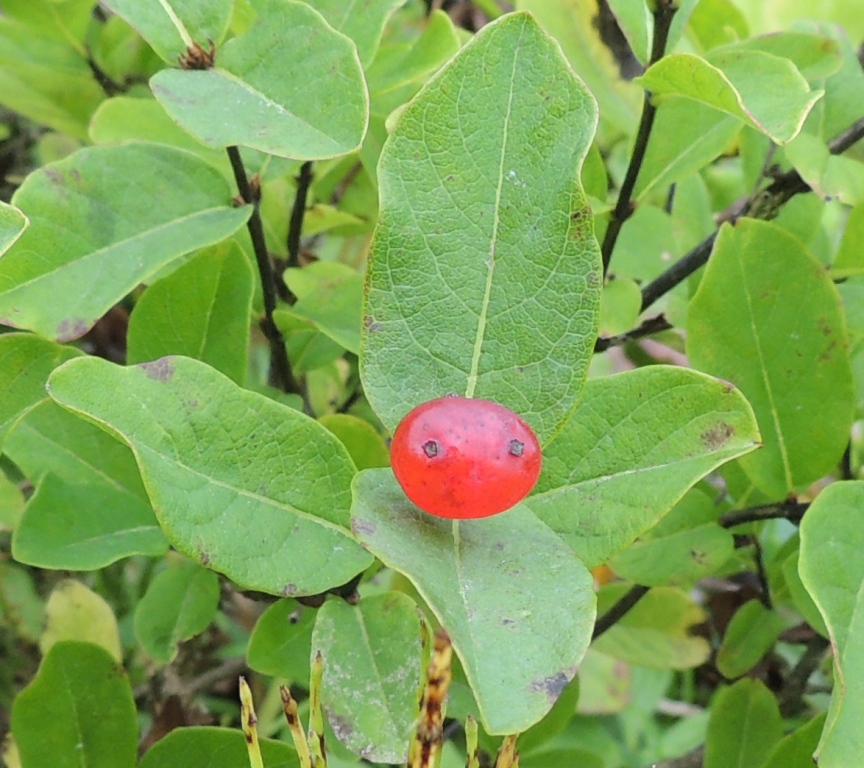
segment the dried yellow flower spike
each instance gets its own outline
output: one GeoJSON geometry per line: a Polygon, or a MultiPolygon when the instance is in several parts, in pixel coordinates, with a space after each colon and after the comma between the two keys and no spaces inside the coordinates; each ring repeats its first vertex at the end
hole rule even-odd
{"type": "Polygon", "coordinates": [[[427,669],[427,681],[420,707],[420,715],[415,737],[410,749],[409,768],[432,768],[443,741],[443,724],[446,696],[451,680],[452,645],[449,636],[442,627],[435,631],[433,653],[427,669]]]}

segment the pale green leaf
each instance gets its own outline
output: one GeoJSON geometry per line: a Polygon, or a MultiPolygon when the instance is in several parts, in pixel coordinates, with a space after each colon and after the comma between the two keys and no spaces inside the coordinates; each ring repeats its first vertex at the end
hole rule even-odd
{"type": "MultiPolygon", "coordinates": [[[[592,647],[597,651],[617,659],[641,666],[660,669],[687,669],[697,667],[708,659],[712,648],[704,638],[693,635],[692,628],[706,621],[706,613],[684,591],[669,587],[659,587],[649,591],[623,618],[594,641],[592,647]]],[[[601,589],[598,599],[598,612],[601,616],[626,593],[629,585],[618,583],[601,589]]]]}
{"type": "Polygon", "coordinates": [[[122,651],[116,618],[111,608],[103,598],[78,581],[65,578],[56,585],[45,606],[46,624],[39,642],[41,652],[46,656],[57,642],[76,641],[92,643],[101,646],[119,664],[122,659],[122,651]]]}
{"type": "Polygon", "coordinates": [[[646,0],[609,0],[608,5],[615,17],[622,32],[627,40],[634,55],[641,65],[645,66],[650,59],[653,28],[654,24],[646,0]]]}
{"type": "Polygon", "coordinates": [[[815,193],[825,199],[837,199],[849,205],[856,205],[864,200],[864,163],[851,158],[832,154],[823,140],[811,134],[801,133],[783,149],[787,158],[815,193]]]}
{"type": "Polygon", "coordinates": [[[248,360],[253,288],[253,274],[248,261],[236,241],[229,240],[200,253],[166,277],[152,285],[138,300],[129,319],[127,339],[127,362],[131,364],[150,361],[169,355],[184,355],[207,363],[241,385],[245,382],[248,360]]]}
{"type": "Polygon", "coordinates": [[[690,98],[731,115],[763,132],[777,143],[784,144],[798,134],[809,111],[822,95],[823,91],[811,91],[808,83],[789,60],[760,51],[722,51],[710,56],[708,60],[690,53],[676,53],[665,57],[651,67],[637,81],[656,97],[676,95],[690,98]]]}
{"type": "Polygon", "coordinates": [[[31,225],[13,247],[0,259],[0,323],[33,330],[44,336],[62,341],[80,337],[112,306],[168,262],[188,252],[224,239],[245,223],[252,207],[233,208],[230,189],[219,173],[192,154],[160,145],[140,143],[121,146],[86,148],[29,175],[12,200],[30,219],[31,225]]]}
{"type": "Polygon", "coordinates": [[[484,728],[491,734],[519,733],[538,721],[547,713],[574,674],[589,642],[595,616],[595,600],[590,572],[550,530],[521,506],[485,520],[450,521],[428,515],[409,503],[389,469],[361,471],[355,480],[352,528],[362,543],[388,566],[407,576],[450,635],[476,699],[484,728]]]}
{"type": "Polygon", "coordinates": [[[560,435],[544,450],[544,466],[535,492],[522,503],[558,533],[591,568],[601,564],[659,521],[699,479],[724,462],[753,450],[759,438],[752,412],[740,392],[725,383],[691,370],[673,367],[654,366],[588,381],[579,407],[560,435]]]}
{"type": "Polygon", "coordinates": [[[279,156],[300,159],[322,159],[346,154],[360,147],[368,119],[368,95],[354,42],[330,27],[320,14],[302,2],[267,0],[251,30],[221,46],[212,69],[200,70],[165,69],[150,79],[151,90],[172,118],[207,147],[247,146],[279,156]]]}
{"type": "Polygon", "coordinates": [[[29,224],[27,217],[17,208],[4,202],[0,201],[0,256],[16,242],[29,224]]]}
{"type": "Polygon", "coordinates": [[[132,768],[136,765],[139,732],[135,706],[129,681],[119,664],[103,649],[90,643],[64,642],[55,645],[43,660],[36,676],[15,700],[12,710],[12,732],[24,766],[50,766],[54,768],[132,768]]]}
{"type": "Polygon", "coordinates": [[[139,32],[142,36],[165,61],[174,64],[193,42],[207,50],[211,44],[219,46],[226,34],[231,16],[233,5],[232,0],[161,0],[146,2],[139,0],[106,0],[105,5],[124,19],[139,32]]]}
{"type": "Polygon", "coordinates": [[[742,460],[742,467],[761,490],[779,499],[831,471],[840,459],[847,442],[854,412],[854,395],[845,325],[839,296],[823,267],[798,240],[772,224],[744,218],[733,227],[726,225],[721,230],[700,286],[689,307],[687,351],[693,366],[738,385],[754,408],[762,434],[763,448],[742,460]]]}
{"type": "Polygon", "coordinates": [[[211,367],[188,358],[174,357],[125,369],[91,357],[56,370],[49,382],[50,395],[65,407],[101,425],[132,447],[156,514],[168,538],[177,549],[248,588],[284,595],[315,594],[347,581],[370,564],[371,559],[352,538],[348,527],[351,498],[350,483],[356,470],[342,444],[325,429],[307,417],[261,395],[241,389],[211,367]]]}
{"type": "Polygon", "coordinates": [[[578,173],[596,124],[595,102],[569,69],[557,46],[527,14],[510,14],[483,28],[404,110],[386,145],[379,166],[381,210],[369,271],[361,351],[361,368],[365,392],[380,418],[390,429],[416,404],[450,392],[495,399],[521,414],[546,442],[568,416],[579,394],[596,337],[600,283],[599,253],[578,173]]]}
{"type": "Polygon", "coordinates": [[[312,638],[312,654],[321,653],[324,665],[322,692],[323,704],[333,731],[342,744],[365,759],[377,763],[402,763],[407,759],[409,742],[415,728],[418,711],[417,693],[421,672],[420,618],[414,601],[405,594],[391,592],[363,599],[354,607],[340,599],[329,600],[318,613],[312,638]]]}
{"type": "Polygon", "coordinates": [[[323,415],[318,421],[338,438],[345,446],[358,469],[377,468],[390,466],[389,451],[379,433],[370,423],[350,414],[337,413],[323,415]]]}
{"type": "Polygon", "coordinates": [[[254,670],[304,685],[309,681],[311,640],[317,612],[310,608],[304,607],[292,599],[282,599],[268,607],[258,620],[250,638],[247,654],[248,665],[254,670]]]}
{"type": "Polygon", "coordinates": [[[835,768],[856,764],[864,750],[864,733],[860,726],[864,713],[864,618],[861,586],[864,581],[864,529],[860,524],[861,509],[864,504],[864,482],[844,482],[831,485],[822,491],[812,503],[801,524],[801,545],[799,567],[801,578],[823,617],[827,626],[834,656],[834,687],[827,720],[816,754],[820,767],[835,768]]]}
{"type": "Polygon", "coordinates": [[[406,0],[305,0],[323,16],[332,27],[346,35],[355,42],[362,65],[366,66],[371,62],[378,48],[388,19],[398,8],[405,4],[406,0]]]}
{"type": "Polygon", "coordinates": [[[157,662],[167,664],[176,657],[179,642],[187,640],[203,632],[213,620],[217,612],[220,596],[218,575],[189,560],[170,561],[167,569],[157,574],[151,582],[136,608],[134,619],[135,636],[146,653],[157,662]]]}
{"type": "MultiPolygon", "coordinates": [[[[174,729],[146,751],[138,768],[222,768],[246,766],[249,762],[248,745],[240,728],[224,728],[192,726],[174,729]]],[[[260,739],[259,744],[265,768],[300,768],[300,763],[294,750],[288,744],[268,739],[260,739]]]]}
{"type": "Polygon", "coordinates": [[[813,768],[814,762],[813,756],[826,720],[826,714],[822,713],[785,736],[777,744],[767,759],[760,768],[813,768]]]}

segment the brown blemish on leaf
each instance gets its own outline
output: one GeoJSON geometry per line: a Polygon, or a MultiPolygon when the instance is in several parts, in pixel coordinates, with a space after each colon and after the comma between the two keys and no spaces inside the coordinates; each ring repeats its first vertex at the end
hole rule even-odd
{"type": "Polygon", "coordinates": [[[703,445],[710,450],[717,450],[725,445],[735,433],[735,428],[726,422],[721,422],[700,435],[703,445]]]}
{"type": "Polygon", "coordinates": [[[382,323],[373,320],[372,316],[366,316],[364,319],[364,325],[366,329],[369,333],[375,333],[381,331],[384,327],[382,323]]]}
{"type": "MultiPolygon", "coordinates": [[[[563,671],[556,674],[531,683],[530,690],[535,693],[544,693],[547,697],[550,703],[554,703],[558,698],[572,677],[563,671]]],[[[574,669],[573,674],[576,674],[574,669]]]]}
{"type": "Polygon", "coordinates": [[[56,336],[57,341],[62,342],[67,342],[77,339],[86,334],[91,325],[85,320],[81,318],[75,319],[64,319],[59,325],[57,329],[56,336]]]}
{"type": "Polygon", "coordinates": [[[162,358],[155,361],[139,364],[137,367],[141,368],[147,374],[148,378],[163,382],[167,382],[174,376],[175,368],[167,358],[162,358]]]}
{"type": "Polygon", "coordinates": [[[201,551],[199,554],[199,560],[201,564],[206,567],[210,565],[211,560],[210,556],[207,552],[201,551]]]}
{"type": "Polygon", "coordinates": [[[280,591],[280,594],[285,597],[293,596],[297,594],[298,590],[297,585],[293,583],[286,583],[280,591]]]}
{"type": "Polygon", "coordinates": [[[375,535],[377,527],[373,522],[361,519],[362,518],[353,517],[351,521],[352,531],[355,535],[375,535]]]}

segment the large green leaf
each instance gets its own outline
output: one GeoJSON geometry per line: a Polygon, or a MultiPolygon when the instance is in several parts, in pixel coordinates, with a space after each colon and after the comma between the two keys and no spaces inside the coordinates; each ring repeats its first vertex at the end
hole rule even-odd
{"type": "Polygon", "coordinates": [[[360,541],[387,565],[408,577],[449,633],[475,695],[485,729],[494,735],[522,732],[545,716],[574,674],[590,640],[595,614],[595,602],[591,573],[551,531],[521,506],[485,520],[450,521],[434,517],[411,505],[388,469],[362,471],[355,480],[352,526],[360,541]]]}
{"type": "Polygon", "coordinates": [[[29,224],[27,217],[17,208],[4,202],[0,201],[0,256],[18,239],[29,224]]]}
{"type": "Polygon", "coordinates": [[[59,404],[95,422],[131,446],[156,513],[170,541],[179,550],[246,587],[283,595],[318,593],[347,581],[372,562],[352,538],[349,530],[350,482],[356,470],[342,444],[314,420],[256,393],[240,389],[220,373],[202,363],[182,357],[171,357],[125,369],[95,358],[83,358],[56,370],[49,382],[50,394],[59,404]]]}
{"type": "Polygon", "coordinates": [[[418,711],[417,693],[421,674],[420,618],[415,603],[406,594],[392,592],[363,599],[356,607],[337,599],[328,601],[318,613],[312,638],[312,654],[321,653],[324,665],[322,700],[334,733],[345,746],[369,761],[379,763],[402,763],[407,759],[409,742],[415,728],[418,711]]]}
{"type": "Polygon", "coordinates": [[[228,184],[217,171],[190,153],[160,145],[140,143],[114,147],[89,147],[29,175],[12,200],[30,219],[32,225],[0,260],[0,324],[34,330],[44,336],[62,341],[80,337],[114,304],[167,263],[184,253],[222,240],[244,224],[252,207],[233,208],[228,184]]]}
{"type": "Polygon", "coordinates": [[[782,722],[776,698],[760,680],[744,678],[728,688],[721,688],[712,701],[711,714],[705,748],[704,768],[740,768],[744,766],[760,766],[782,737],[782,722]]]}
{"type": "Polygon", "coordinates": [[[45,384],[51,371],[61,363],[81,354],[77,349],[56,344],[31,334],[8,333],[0,336],[0,391],[3,395],[0,399],[0,448],[7,434],[18,419],[39,402],[47,398],[45,384]]]}
{"type": "Polygon", "coordinates": [[[179,642],[187,640],[203,632],[213,620],[217,612],[220,596],[219,580],[215,573],[187,560],[170,562],[168,568],[157,575],[151,582],[136,608],[134,622],[135,635],[144,650],[155,661],[166,664],[176,657],[179,642]]]}
{"type": "Polygon", "coordinates": [[[799,567],[801,578],[826,622],[834,654],[835,684],[827,719],[817,753],[820,767],[833,768],[857,764],[864,749],[864,733],[860,726],[864,713],[864,608],[861,585],[864,581],[864,531],[860,523],[861,510],[864,506],[864,482],[835,483],[824,490],[811,505],[802,522],[799,567]]]}
{"type": "Polygon", "coordinates": [[[522,503],[565,539],[590,568],[602,563],[660,520],[699,479],[724,462],[750,451],[758,444],[758,434],[752,411],[740,392],[728,384],[687,369],[662,366],[654,366],[588,381],[581,403],[563,431],[544,451],[544,465],[535,493],[522,503]]]}
{"type": "Polygon", "coordinates": [[[260,14],[249,31],[225,44],[217,53],[215,67],[204,70],[163,69],[150,80],[152,91],[174,120],[208,147],[249,146],[284,158],[319,159],[343,155],[361,146],[368,118],[368,96],[356,48],[351,40],[331,28],[319,13],[303,3],[292,0],[268,0],[259,5],[260,14]]]}
{"type": "Polygon", "coordinates": [[[139,32],[155,51],[167,62],[175,63],[193,41],[205,49],[211,44],[219,46],[226,34],[234,3],[230,0],[159,0],[155,2],[142,2],[138,0],[106,0],[105,5],[124,19],[139,32]]]}
{"type": "Polygon", "coordinates": [[[55,768],[132,768],[136,764],[138,737],[138,727],[135,707],[129,682],[122,670],[105,650],[91,643],[63,642],[55,645],[41,663],[38,674],[15,701],[12,711],[12,732],[20,753],[22,764],[26,766],[51,766],[55,768]]]}
{"type": "Polygon", "coordinates": [[[188,356],[207,363],[241,385],[246,381],[253,288],[253,274],[246,257],[236,242],[232,240],[203,251],[168,276],[152,285],[137,302],[129,320],[127,340],[127,362],[134,363],[150,361],[172,354],[188,356]]]}
{"type": "Polygon", "coordinates": [[[826,720],[826,714],[822,713],[790,733],[778,742],[761,768],[813,768],[814,763],[813,756],[826,720]]]}
{"type": "Polygon", "coordinates": [[[754,599],[747,602],[738,609],[729,624],[718,652],[716,662],[717,668],[727,679],[734,679],[743,675],[755,666],[773,646],[780,634],[786,627],[786,622],[780,614],[764,606],[759,600],[754,599]]]}
{"type": "Polygon", "coordinates": [[[577,400],[597,331],[600,278],[599,254],[578,173],[596,124],[596,105],[588,92],[572,73],[557,46],[528,14],[510,14],[484,28],[407,106],[385,146],[379,167],[381,211],[368,276],[361,361],[365,392],[379,416],[391,428],[416,404],[450,392],[498,400],[522,415],[546,442],[559,427],[577,400]]]}
{"type": "Polygon", "coordinates": [[[121,644],[117,620],[111,607],[105,599],[80,582],[73,579],[65,579],[57,583],[45,605],[45,617],[44,626],[39,641],[39,648],[45,656],[55,644],[66,641],[72,641],[92,643],[101,647],[119,664],[122,660],[123,652],[121,644]]]}
{"type": "MultiPolygon", "coordinates": [[[[223,768],[245,766],[249,761],[248,745],[241,730],[237,728],[223,728],[194,726],[174,729],[146,752],[138,768],[223,768]]],[[[265,768],[299,768],[300,762],[294,750],[286,744],[268,739],[260,739],[259,744],[265,768]]]]}
{"type": "Polygon", "coordinates": [[[371,62],[380,44],[386,22],[396,9],[405,4],[406,0],[305,0],[323,16],[332,27],[351,38],[356,45],[360,59],[365,67],[371,62]]]}
{"type": "Polygon", "coordinates": [[[817,479],[835,467],[847,443],[854,413],[854,393],[841,300],[823,267],[797,239],[773,224],[744,218],[734,227],[722,227],[703,280],[689,307],[687,350],[693,366],[735,383],[750,401],[759,421],[764,447],[741,462],[751,480],[763,491],[778,499],[817,479]]]}
{"type": "Polygon", "coordinates": [[[637,81],[656,97],[675,95],[687,97],[734,116],[764,133],[777,143],[786,143],[798,134],[810,110],[822,95],[823,91],[811,91],[807,81],[789,59],[756,50],[714,52],[707,60],[692,53],[676,53],[665,57],[651,67],[637,81]]]}

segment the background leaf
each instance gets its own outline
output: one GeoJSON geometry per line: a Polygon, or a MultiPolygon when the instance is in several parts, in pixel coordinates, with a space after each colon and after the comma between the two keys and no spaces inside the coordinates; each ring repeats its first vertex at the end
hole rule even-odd
{"type": "Polygon", "coordinates": [[[313,0],[309,4],[319,12],[333,28],[343,33],[354,41],[362,64],[366,66],[371,62],[381,40],[386,22],[396,9],[405,4],[406,0],[313,0]]]}
{"type": "Polygon", "coordinates": [[[345,582],[369,565],[372,559],[352,540],[349,529],[350,481],[356,469],[339,441],[311,419],[263,396],[239,388],[212,368],[187,358],[175,357],[124,369],[93,357],[80,360],[81,365],[56,371],[49,383],[51,396],[61,404],[103,426],[131,445],[156,513],[170,541],[179,550],[246,587],[276,594],[315,594],[345,582]]]}
{"type": "Polygon", "coordinates": [[[309,680],[312,631],[316,620],[317,612],[312,609],[303,607],[293,599],[282,599],[271,605],[258,619],[250,639],[247,655],[248,666],[257,671],[293,682],[304,683],[309,680]]]}
{"type": "Polygon", "coordinates": [[[358,605],[352,606],[340,599],[330,599],[318,612],[312,639],[312,654],[321,653],[324,664],[322,699],[330,723],[338,739],[347,747],[365,759],[377,763],[402,763],[407,759],[409,739],[413,735],[418,711],[417,693],[421,674],[420,618],[415,603],[405,594],[391,592],[362,599],[358,605]]]}
{"type": "Polygon", "coordinates": [[[732,679],[739,677],[749,671],[768,653],[786,626],[786,621],[776,612],[767,608],[756,599],[747,602],[738,609],[728,626],[718,653],[716,663],[718,671],[727,678],[732,679]]]}
{"type": "Polygon", "coordinates": [[[752,413],[742,394],[728,384],[680,367],[654,366],[588,381],[581,403],[563,431],[544,451],[543,469],[534,493],[522,503],[558,533],[591,568],[598,566],[660,520],[695,482],[720,464],[753,449],[759,439],[752,413]]]}
{"type": "Polygon", "coordinates": [[[150,361],[169,355],[182,355],[200,360],[214,367],[240,385],[244,385],[248,363],[253,287],[252,269],[236,241],[229,240],[200,253],[166,277],[152,285],[137,301],[129,319],[127,342],[127,362],[131,364],[150,361]]]}
{"type": "Polygon", "coordinates": [[[591,575],[554,534],[522,507],[479,521],[450,521],[428,515],[410,504],[389,470],[367,470],[356,475],[351,525],[360,541],[384,563],[408,577],[448,631],[473,690],[486,731],[495,735],[520,732],[543,718],[573,675],[589,643],[595,615],[591,575]]]}
{"type": "Polygon", "coordinates": [[[840,299],[822,265],[797,240],[773,224],[747,219],[721,229],[704,277],[688,311],[687,353],[695,367],[735,383],[749,400],[758,418],[764,447],[740,463],[757,487],[778,499],[821,477],[836,466],[847,442],[854,412],[854,396],[845,326],[840,299]]]}
{"type": "Polygon", "coordinates": [[[104,649],[90,643],[65,642],[56,644],[43,660],[37,676],[17,698],[12,709],[12,730],[24,766],[53,766],[57,768],[79,768],[82,764],[92,768],[132,768],[136,764],[138,733],[135,706],[129,681],[118,665],[104,649]]]}
{"type": "Polygon", "coordinates": [[[590,95],[573,75],[557,47],[527,14],[510,14],[483,28],[404,110],[386,145],[379,166],[381,212],[369,268],[361,357],[364,390],[378,415],[390,429],[416,404],[450,392],[495,399],[524,416],[544,442],[560,427],[578,397],[597,330],[600,285],[599,256],[578,174],[596,124],[596,107],[590,95]]]}
{"type": "Polygon", "coordinates": [[[0,255],[2,255],[20,236],[29,224],[27,217],[17,208],[4,202],[0,201],[0,255]]]}
{"type": "Polygon", "coordinates": [[[826,768],[838,768],[856,762],[864,749],[864,735],[859,727],[864,711],[864,646],[862,642],[861,584],[864,579],[864,561],[861,556],[864,538],[860,524],[860,511],[864,502],[864,482],[840,482],[829,486],[812,502],[801,524],[801,545],[799,567],[801,579],[818,607],[828,629],[834,656],[834,687],[828,715],[816,755],[820,765],[826,768]]]}
{"type": "MultiPolygon", "coordinates": [[[[172,731],[150,748],[142,758],[138,768],[225,768],[229,766],[245,766],[249,759],[246,741],[240,728],[234,729],[196,726],[178,728],[172,731]]],[[[293,749],[287,744],[262,738],[259,742],[264,765],[268,768],[299,768],[300,763],[293,749]]]]}
{"type": "Polygon", "coordinates": [[[227,182],[211,167],[189,153],[159,145],[142,143],[113,147],[90,147],[30,174],[12,198],[14,203],[30,218],[31,226],[0,260],[0,323],[19,328],[27,328],[61,342],[80,337],[116,302],[174,258],[225,238],[245,223],[252,209],[248,206],[233,208],[227,182]]]}
{"type": "Polygon", "coordinates": [[[167,664],[176,657],[179,642],[187,640],[203,632],[213,620],[217,612],[220,596],[219,580],[216,574],[191,561],[182,560],[172,562],[152,580],[136,608],[134,621],[135,635],[142,647],[151,658],[160,663],[167,664]]]}
{"type": "Polygon", "coordinates": [[[223,45],[217,54],[214,68],[203,70],[164,69],[150,79],[151,90],[172,118],[208,147],[249,146],[277,156],[301,159],[318,159],[340,156],[360,147],[368,119],[368,96],[356,48],[348,38],[332,29],[317,12],[304,3],[291,0],[268,0],[258,5],[259,14],[251,30],[223,45]]]}

